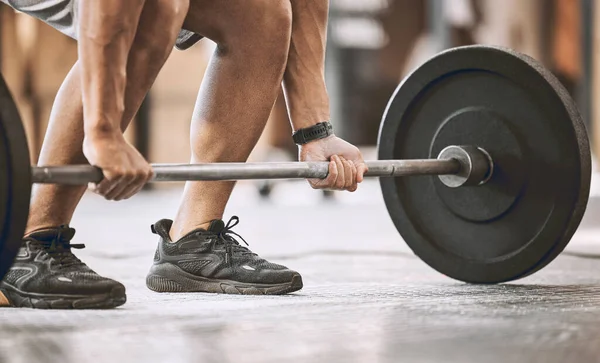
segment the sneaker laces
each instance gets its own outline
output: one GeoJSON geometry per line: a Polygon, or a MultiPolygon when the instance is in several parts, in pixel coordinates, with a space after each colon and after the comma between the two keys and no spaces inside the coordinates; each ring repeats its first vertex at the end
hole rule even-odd
{"type": "Polygon", "coordinates": [[[84,263],[75,256],[71,251],[71,249],[85,249],[85,244],[70,244],[70,238],[63,236],[63,230],[68,227],[64,226],[58,227],[58,232],[56,236],[50,240],[38,240],[34,238],[26,238],[30,241],[42,248],[54,261],[60,268],[85,265],[84,263]]]}
{"type": "Polygon", "coordinates": [[[248,242],[240,235],[232,230],[232,228],[239,224],[239,217],[233,215],[230,219],[225,226],[222,231],[217,234],[218,240],[224,245],[226,253],[226,263],[229,263],[234,253],[239,253],[243,255],[256,255],[246,247],[241,245],[236,239],[235,237],[239,238],[248,246],[249,246],[248,242]]]}

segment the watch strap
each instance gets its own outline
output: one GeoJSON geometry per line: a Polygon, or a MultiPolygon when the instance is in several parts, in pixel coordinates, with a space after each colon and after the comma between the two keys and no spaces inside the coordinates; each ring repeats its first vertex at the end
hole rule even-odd
{"type": "Polygon", "coordinates": [[[294,142],[298,145],[302,145],[307,143],[313,141],[325,138],[329,136],[333,135],[333,127],[330,122],[322,122],[312,126],[297,130],[293,135],[294,142]]]}

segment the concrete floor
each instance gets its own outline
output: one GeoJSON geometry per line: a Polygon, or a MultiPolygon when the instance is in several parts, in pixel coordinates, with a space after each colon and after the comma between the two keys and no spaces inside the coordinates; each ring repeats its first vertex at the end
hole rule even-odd
{"type": "Polygon", "coordinates": [[[145,193],[119,205],[103,201],[95,195],[87,195],[73,223],[78,230],[76,241],[88,244],[78,255],[100,273],[124,282],[128,290],[128,302],[124,307],[110,311],[43,311],[8,309],[0,310],[0,363],[75,362],[379,362],[600,362],[600,259],[574,257],[573,254],[600,254],[600,230],[596,230],[594,221],[600,212],[594,203],[568,251],[539,273],[515,283],[495,286],[470,286],[445,278],[414,257],[400,239],[385,210],[376,182],[370,180],[355,195],[343,194],[333,202],[323,202],[320,195],[301,182],[279,184],[271,202],[261,201],[250,183],[239,184],[227,213],[239,215],[242,223],[235,229],[251,244],[251,248],[265,257],[298,270],[303,274],[305,286],[299,293],[280,297],[257,297],[192,294],[155,294],[145,288],[144,278],[151,262],[156,241],[149,228],[150,223],[175,214],[180,192],[179,188],[145,193]],[[313,232],[306,235],[294,234],[292,227],[310,225],[313,232]]]}

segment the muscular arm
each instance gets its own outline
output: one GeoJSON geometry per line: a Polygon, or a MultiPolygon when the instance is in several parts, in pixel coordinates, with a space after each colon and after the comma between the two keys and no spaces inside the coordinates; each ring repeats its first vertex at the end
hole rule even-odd
{"type": "Polygon", "coordinates": [[[330,116],[329,101],[324,78],[324,70],[329,0],[290,0],[292,5],[293,19],[291,43],[287,66],[284,76],[284,89],[288,106],[293,130],[311,126],[319,122],[328,121],[330,116]]]}
{"type": "MultiPolygon", "coordinates": [[[[329,0],[290,0],[292,5],[293,18],[291,42],[287,66],[284,76],[284,88],[293,130],[311,126],[317,123],[329,120],[330,116],[329,100],[325,84],[324,72],[329,0]]],[[[334,135],[326,138],[310,142],[299,147],[299,156],[301,161],[329,161],[329,173],[326,179],[308,180],[314,188],[324,188],[353,191],[357,190],[357,184],[363,181],[363,176],[367,169],[359,149],[334,135]]]]}
{"type": "MultiPolygon", "coordinates": [[[[151,166],[134,147],[125,140],[122,131],[130,120],[123,122],[127,90],[136,86],[128,83],[127,68],[147,66],[146,64],[128,65],[129,57],[146,0],[80,0],[79,40],[78,44],[80,85],[82,97],[84,134],[82,151],[89,163],[102,169],[104,179],[94,187],[95,191],[110,200],[126,199],[137,193],[152,176],[151,166]]],[[[146,81],[134,79],[138,88],[146,81]]],[[[127,117],[131,117],[131,105],[129,105],[129,113],[127,117]]]]}
{"type": "Polygon", "coordinates": [[[121,135],[121,121],[123,116],[127,61],[145,0],[83,0],[80,2],[79,41],[78,54],[81,67],[82,90],[84,111],[84,126],[86,138],[121,135]]]}

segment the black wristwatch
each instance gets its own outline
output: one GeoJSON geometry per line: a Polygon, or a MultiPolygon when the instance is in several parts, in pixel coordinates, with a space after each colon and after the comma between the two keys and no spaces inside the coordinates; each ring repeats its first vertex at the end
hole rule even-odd
{"type": "Polygon", "coordinates": [[[307,128],[300,129],[293,133],[293,138],[294,142],[298,145],[303,145],[311,141],[322,139],[334,134],[333,133],[333,128],[330,122],[322,122],[307,128]]]}

